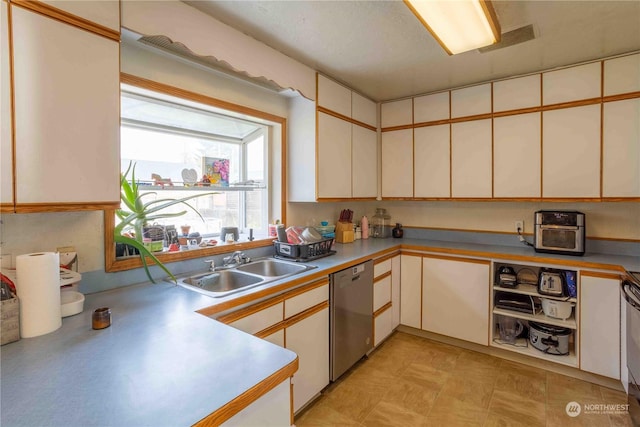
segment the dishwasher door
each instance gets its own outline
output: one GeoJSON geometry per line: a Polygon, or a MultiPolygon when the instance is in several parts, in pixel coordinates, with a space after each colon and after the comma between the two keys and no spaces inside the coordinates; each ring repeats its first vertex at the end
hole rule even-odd
{"type": "Polygon", "coordinates": [[[331,353],[330,368],[330,377],[333,382],[344,373],[369,351],[373,348],[373,260],[364,263],[335,273],[331,275],[330,298],[331,315],[330,319],[331,333],[330,349],[331,353]]]}

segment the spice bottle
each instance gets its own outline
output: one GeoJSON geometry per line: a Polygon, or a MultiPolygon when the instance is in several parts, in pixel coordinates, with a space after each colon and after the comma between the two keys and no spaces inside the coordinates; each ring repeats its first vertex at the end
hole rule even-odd
{"type": "Polygon", "coordinates": [[[402,224],[398,223],[396,223],[396,224],[392,231],[392,236],[395,238],[401,238],[403,237],[403,233],[402,224]]]}

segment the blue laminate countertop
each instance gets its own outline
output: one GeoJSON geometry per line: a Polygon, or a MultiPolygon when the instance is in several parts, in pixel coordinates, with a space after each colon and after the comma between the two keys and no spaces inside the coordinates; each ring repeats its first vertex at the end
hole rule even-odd
{"type": "Polygon", "coordinates": [[[86,296],[83,313],[63,319],[63,326],[56,331],[39,337],[24,339],[1,347],[1,426],[83,426],[186,426],[194,424],[297,359],[295,353],[229,327],[199,314],[195,310],[207,305],[209,299],[170,283],[132,286],[86,296]],[[99,307],[109,307],[112,312],[112,326],[101,330],[92,330],[92,312],[99,307]]]}
{"type": "MultiPolygon", "coordinates": [[[[168,283],[138,285],[87,295],[83,313],[63,319],[63,327],[56,331],[40,337],[25,339],[1,347],[1,425],[6,426],[181,426],[194,424],[297,359],[294,353],[210,319],[195,312],[241,297],[264,294],[265,288],[280,286],[283,293],[289,278],[220,298],[210,298],[168,283]],[[113,326],[103,330],[91,330],[91,313],[99,307],[111,307],[113,326]]],[[[489,259],[558,264],[586,269],[640,270],[640,257],[590,253],[577,257],[535,253],[531,248],[417,239],[389,239],[360,240],[349,244],[335,244],[336,255],[309,262],[317,268],[294,277],[299,285],[353,264],[397,249],[454,254],[489,259]]]]}

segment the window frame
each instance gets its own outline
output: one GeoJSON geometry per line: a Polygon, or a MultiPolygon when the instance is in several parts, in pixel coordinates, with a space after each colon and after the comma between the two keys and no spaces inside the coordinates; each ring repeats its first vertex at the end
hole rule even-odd
{"type": "MultiPolygon", "coordinates": [[[[278,163],[281,169],[280,173],[279,192],[273,187],[279,184],[273,180],[269,186],[268,197],[272,198],[275,194],[279,194],[279,217],[286,224],[286,155],[287,149],[286,131],[287,133],[286,118],[258,110],[165,84],[142,78],[125,73],[121,73],[120,83],[180,98],[189,101],[195,102],[241,115],[245,115],[268,122],[270,126],[280,126],[280,138],[269,137],[273,145],[280,145],[273,152],[279,152],[280,156],[279,162],[271,162],[276,168],[278,163]]],[[[168,252],[155,254],[162,263],[169,263],[221,254],[236,251],[271,246],[274,238],[268,237],[248,242],[242,242],[176,252],[168,252]]],[[[104,242],[105,272],[123,271],[143,267],[139,256],[123,258],[116,258],[113,232],[115,225],[115,209],[108,209],[103,211],[104,217],[104,242]]],[[[275,171],[270,169],[269,175],[273,176],[275,171]]],[[[273,200],[273,205],[277,204],[278,200],[273,200]]]]}

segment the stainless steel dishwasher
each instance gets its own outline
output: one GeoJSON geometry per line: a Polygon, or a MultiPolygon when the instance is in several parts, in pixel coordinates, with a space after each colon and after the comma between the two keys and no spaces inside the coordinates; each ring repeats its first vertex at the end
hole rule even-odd
{"type": "Polygon", "coordinates": [[[330,274],[330,326],[331,330],[330,343],[330,378],[333,382],[351,367],[373,347],[372,331],[373,327],[373,260],[330,274]]]}

